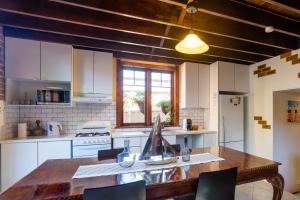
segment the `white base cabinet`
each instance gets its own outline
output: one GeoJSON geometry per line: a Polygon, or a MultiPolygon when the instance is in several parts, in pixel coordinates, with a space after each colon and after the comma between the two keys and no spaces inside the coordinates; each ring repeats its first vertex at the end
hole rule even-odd
{"type": "Polygon", "coordinates": [[[44,141],[27,142],[5,143],[1,144],[1,191],[5,190],[35,169],[41,164],[45,161],[49,159],[64,159],[71,158],[71,140],[64,141],[44,141]]]}
{"type": "Polygon", "coordinates": [[[27,143],[17,143],[1,144],[1,191],[5,190],[12,185],[25,176],[37,167],[38,162],[37,153],[37,142],[29,142],[27,143]]]}
{"type": "Polygon", "coordinates": [[[113,141],[113,148],[117,149],[118,148],[124,148],[124,142],[125,140],[129,140],[129,147],[131,152],[134,153],[141,153],[141,137],[123,137],[125,138],[121,137],[123,138],[114,138],[113,141]]]}
{"type": "Polygon", "coordinates": [[[70,159],[71,157],[71,141],[51,141],[49,142],[38,142],[38,165],[40,165],[47,160],[52,159],[70,159]]]}

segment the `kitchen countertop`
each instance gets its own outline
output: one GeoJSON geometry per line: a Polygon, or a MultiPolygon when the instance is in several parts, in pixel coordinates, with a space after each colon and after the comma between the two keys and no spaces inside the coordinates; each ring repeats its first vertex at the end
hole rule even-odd
{"type": "Polygon", "coordinates": [[[74,135],[72,134],[63,134],[65,135],[51,136],[29,136],[25,138],[12,138],[8,139],[0,140],[0,144],[15,143],[33,142],[40,142],[57,141],[64,141],[68,140],[71,141],[73,139],[74,135]]]}
{"type": "MultiPolygon", "coordinates": [[[[176,136],[181,135],[194,135],[209,134],[216,133],[216,131],[209,130],[203,129],[198,130],[188,131],[178,128],[176,129],[173,128],[169,129],[163,130],[162,134],[163,136],[176,135],[176,136]]],[[[148,137],[150,133],[150,130],[142,131],[134,130],[130,130],[126,131],[123,129],[122,131],[116,130],[112,131],[112,138],[116,138],[131,137],[148,137]]]]}
{"type": "MultiPolygon", "coordinates": [[[[0,144],[16,143],[33,142],[38,142],[59,141],[65,141],[67,140],[72,141],[74,138],[74,134],[62,134],[64,135],[54,136],[31,136],[24,138],[13,138],[0,140],[0,144]]],[[[145,129],[115,129],[111,131],[112,138],[137,137],[148,137],[150,133],[151,129],[152,128],[147,128],[145,129]]],[[[163,136],[176,135],[194,135],[207,134],[216,133],[216,131],[208,130],[204,129],[191,131],[186,131],[180,128],[176,127],[172,127],[170,128],[166,128],[162,133],[163,136]]]]}

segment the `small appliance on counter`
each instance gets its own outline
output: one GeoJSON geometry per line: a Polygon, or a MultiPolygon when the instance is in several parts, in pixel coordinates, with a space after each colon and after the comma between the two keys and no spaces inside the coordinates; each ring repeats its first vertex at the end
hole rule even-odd
{"type": "Polygon", "coordinates": [[[60,123],[56,122],[47,122],[47,135],[50,136],[56,136],[62,134],[63,128],[62,130],[62,125],[60,123]]]}
{"type": "Polygon", "coordinates": [[[40,120],[36,120],[36,127],[31,129],[30,131],[30,135],[28,136],[43,136],[45,134],[45,130],[40,126],[41,121],[40,120]]]}
{"type": "Polygon", "coordinates": [[[186,119],[183,119],[182,127],[183,126],[182,128],[185,130],[189,131],[193,130],[192,127],[192,120],[190,119],[184,118],[186,119]]]}

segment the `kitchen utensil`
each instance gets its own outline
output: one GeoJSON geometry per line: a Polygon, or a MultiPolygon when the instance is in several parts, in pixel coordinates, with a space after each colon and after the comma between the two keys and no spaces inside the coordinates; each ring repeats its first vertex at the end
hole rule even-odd
{"type": "Polygon", "coordinates": [[[40,120],[36,120],[36,127],[32,130],[31,135],[32,136],[40,136],[44,135],[44,130],[40,125],[40,120]]]}

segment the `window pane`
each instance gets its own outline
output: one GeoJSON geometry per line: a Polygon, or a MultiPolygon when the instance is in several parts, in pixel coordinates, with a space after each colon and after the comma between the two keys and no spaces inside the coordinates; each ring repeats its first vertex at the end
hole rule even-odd
{"type": "Polygon", "coordinates": [[[154,121],[153,119],[159,114],[162,122],[169,123],[172,121],[171,108],[172,108],[171,103],[171,74],[167,73],[162,73],[152,72],[151,75],[152,79],[151,80],[152,87],[151,88],[151,94],[152,114],[152,122],[154,121]],[[158,77],[160,78],[159,83],[158,85],[158,77]]]}
{"type": "Polygon", "coordinates": [[[160,87],[161,85],[161,73],[159,72],[152,72],[151,75],[151,85],[154,86],[160,87]]]}
{"type": "Polygon", "coordinates": [[[132,81],[130,85],[126,84],[123,85],[123,123],[145,123],[145,71],[125,70],[123,70],[123,83],[127,82],[124,80],[132,81]]]}
{"type": "Polygon", "coordinates": [[[171,87],[171,74],[169,73],[162,73],[162,87],[171,87]]]}
{"type": "Polygon", "coordinates": [[[135,85],[139,85],[144,86],[145,84],[145,72],[143,71],[135,71],[135,85]]]}
{"type": "Polygon", "coordinates": [[[134,71],[132,70],[123,70],[123,85],[134,85],[134,71]]]}

